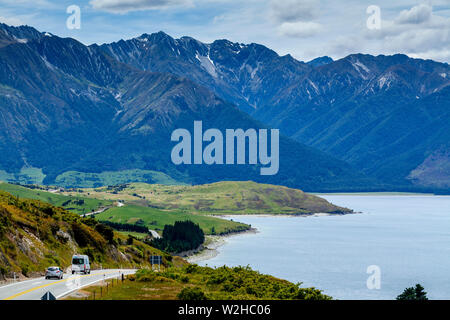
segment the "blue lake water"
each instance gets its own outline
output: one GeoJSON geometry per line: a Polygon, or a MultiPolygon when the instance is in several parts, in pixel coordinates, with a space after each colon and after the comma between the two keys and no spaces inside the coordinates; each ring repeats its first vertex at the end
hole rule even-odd
{"type": "Polygon", "coordinates": [[[424,286],[430,299],[450,299],[450,196],[403,195],[399,196],[385,195],[328,195],[323,197],[337,205],[347,207],[362,213],[353,215],[308,217],[276,217],[244,216],[234,217],[233,220],[248,223],[260,231],[255,234],[244,234],[228,238],[215,258],[198,263],[201,265],[216,266],[249,265],[256,270],[295,282],[302,282],[304,286],[314,286],[337,299],[393,299],[407,287],[420,283],[424,286]],[[380,268],[381,288],[369,290],[366,283],[369,276],[366,269],[373,264],[380,268]]]}

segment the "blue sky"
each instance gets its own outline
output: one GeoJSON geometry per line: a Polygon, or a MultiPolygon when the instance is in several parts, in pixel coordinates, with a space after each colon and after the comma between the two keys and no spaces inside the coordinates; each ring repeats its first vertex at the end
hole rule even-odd
{"type": "Polygon", "coordinates": [[[232,41],[246,43],[260,43],[269,47],[282,55],[289,53],[298,59],[306,61],[318,56],[328,55],[336,59],[357,52],[376,54],[404,53],[414,57],[427,58],[450,63],[450,0],[369,0],[250,0],[244,1],[226,0],[86,0],[82,1],[70,0],[0,0],[0,22],[15,25],[26,24],[35,27],[41,31],[47,31],[63,37],[72,37],[86,44],[112,42],[162,30],[174,37],[191,36],[205,42],[211,42],[217,39],[228,39],[232,41]],[[81,10],[81,29],[77,30],[66,29],[67,9],[69,5],[78,5],[81,10]],[[366,11],[371,4],[380,7],[381,24],[379,29],[369,29],[366,24],[370,15],[366,11]]]}

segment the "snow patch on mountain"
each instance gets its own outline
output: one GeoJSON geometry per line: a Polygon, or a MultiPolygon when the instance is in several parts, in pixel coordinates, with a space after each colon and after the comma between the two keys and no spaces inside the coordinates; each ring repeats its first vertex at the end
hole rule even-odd
{"type": "Polygon", "coordinates": [[[256,74],[259,70],[259,62],[256,67],[257,68],[254,68],[250,65],[246,63],[245,63],[240,67],[240,71],[245,70],[249,75],[250,73],[250,78],[253,80],[255,78],[256,74]]]}
{"type": "Polygon", "coordinates": [[[203,68],[204,69],[212,76],[215,78],[219,77],[218,76],[214,62],[211,59],[209,54],[206,56],[199,55],[197,51],[196,55],[196,59],[199,60],[200,63],[203,68]]]}
{"type": "Polygon", "coordinates": [[[259,69],[259,65],[254,69],[252,70],[250,75],[252,80],[253,78],[254,80],[254,78],[259,69]]]}
{"type": "Polygon", "coordinates": [[[365,72],[369,73],[370,71],[368,67],[367,67],[362,63],[358,60],[356,60],[358,61],[353,64],[356,66],[362,68],[365,72]]]}
{"type": "Polygon", "coordinates": [[[309,79],[307,79],[309,83],[314,89],[317,94],[319,93],[319,90],[316,84],[309,79]]]}
{"type": "Polygon", "coordinates": [[[381,76],[378,80],[379,89],[383,89],[386,85],[386,89],[389,89],[394,79],[395,81],[395,77],[392,73],[388,73],[385,75],[381,76]]]}
{"type": "Polygon", "coordinates": [[[367,75],[370,71],[370,69],[358,60],[355,62],[351,62],[353,67],[355,68],[364,80],[367,80],[367,75]],[[363,71],[367,74],[363,74],[362,72],[363,71]]]}
{"type": "Polygon", "coordinates": [[[54,71],[59,69],[56,66],[49,62],[45,56],[41,56],[41,58],[46,66],[50,69],[54,71]]]}

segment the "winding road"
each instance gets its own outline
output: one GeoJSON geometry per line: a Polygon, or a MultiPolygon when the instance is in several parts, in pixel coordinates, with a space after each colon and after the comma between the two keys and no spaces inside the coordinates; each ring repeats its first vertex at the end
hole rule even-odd
{"type": "Polygon", "coordinates": [[[40,300],[45,293],[49,291],[58,299],[63,297],[83,287],[85,287],[100,281],[113,278],[120,278],[122,274],[127,275],[136,273],[136,270],[125,269],[112,269],[108,270],[93,270],[91,274],[83,275],[79,275],[65,274],[63,280],[46,280],[44,277],[32,279],[3,286],[0,287],[0,300],[40,300]]]}

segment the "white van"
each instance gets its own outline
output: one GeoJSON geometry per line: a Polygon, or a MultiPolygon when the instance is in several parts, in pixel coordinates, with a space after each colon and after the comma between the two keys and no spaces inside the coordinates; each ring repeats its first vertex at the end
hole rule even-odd
{"type": "Polygon", "coordinates": [[[73,255],[72,260],[72,274],[73,274],[77,272],[79,273],[90,274],[90,268],[89,257],[86,255],[73,255]]]}

